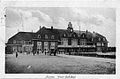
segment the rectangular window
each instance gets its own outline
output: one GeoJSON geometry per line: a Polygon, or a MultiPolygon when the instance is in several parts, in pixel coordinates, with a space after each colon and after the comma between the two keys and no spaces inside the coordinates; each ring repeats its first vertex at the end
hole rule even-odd
{"type": "Polygon", "coordinates": [[[51,42],[51,46],[50,47],[51,49],[55,49],[55,42],[51,42]]]}
{"type": "Polygon", "coordinates": [[[79,40],[75,39],[70,40],[72,41],[72,46],[75,46],[73,47],[77,46],[77,41],[79,40]]]}
{"type": "Polygon", "coordinates": [[[97,46],[101,46],[101,43],[97,43],[97,46]]]}
{"type": "Polygon", "coordinates": [[[48,42],[44,42],[44,46],[48,46],[48,42]]]}
{"type": "Polygon", "coordinates": [[[41,49],[42,47],[42,42],[37,42],[37,49],[41,49]]]}
{"type": "Polygon", "coordinates": [[[81,39],[80,41],[80,45],[86,45],[86,40],[85,39],[81,39]]]}
{"type": "Polygon", "coordinates": [[[61,42],[63,46],[64,45],[67,46],[68,44],[68,40],[65,38],[63,38],[61,42]]]}
{"type": "Polygon", "coordinates": [[[48,47],[48,42],[44,42],[44,51],[46,51],[47,52],[49,48],[48,47]]]}

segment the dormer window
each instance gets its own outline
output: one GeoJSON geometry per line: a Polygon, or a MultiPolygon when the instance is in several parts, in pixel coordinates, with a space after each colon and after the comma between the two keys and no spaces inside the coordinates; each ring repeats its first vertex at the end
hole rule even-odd
{"type": "Polygon", "coordinates": [[[48,35],[45,35],[45,39],[48,39],[48,35]]]}
{"type": "Polygon", "coordinates": [[[105,38],[103,38],[103,41],[105,41],[105,38]]]}
{"type": "Polygon", "coordinates": [[[62,35],[65,37],[66,37],[66,34],[62,35]]]}
{"type": "Polygon", "coordinates": [[[52,34],[51,39],[54,39],[54,35],[53,36],[52,34]]]}
{"type": "Polygon", "coordinates": [[[90,40],[93,41],[93,38],[90,40]]]}
{"type": "Polygon", "coordinates": [[[101,39],[102,38],[99,38],[99,42],[101,39]]]}
{"type": "Polygon", "coordinates": [[[73,30],[74,29],[69,30],[72,32],[73,30]]]}
{"type": "Polygon", "coordinates": [[[83,39],[85,37],[83,33],[83,39]]]}
{"type": "Polygon", "coordinates": [[[38,38],[41,38],[41,35],[38,35],[38,38]]]}

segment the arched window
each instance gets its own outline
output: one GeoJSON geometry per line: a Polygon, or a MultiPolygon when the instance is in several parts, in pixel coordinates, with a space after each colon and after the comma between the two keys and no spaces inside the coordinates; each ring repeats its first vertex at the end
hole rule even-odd
{"type": "Polygon", "coordinates": [[[41,38],[41,35],[38,35],[38,38],[41,38]]]}
{"type": "Polygon", "coordinates": [[[54,35],[51,35],[51,39],[54,39],[54,35]]]}
{"type": "Polygon", "coordinates": [[[105,41],[105,38],[103,38],[103,41],[105,41]]]}
{"type": "Polygon", "coordinates": [[[45,34],[45,39],[48,39],[48,35],[45,34]]]}
{"type": "Polygon", "coordinates": [[[85,37],[84,33],[83,35],[83,39],[85,37]]]}
{"type": "Polygon", "coordinates": [[[70,29],[70,32],[73,32],[73,29],[70,29]]]}

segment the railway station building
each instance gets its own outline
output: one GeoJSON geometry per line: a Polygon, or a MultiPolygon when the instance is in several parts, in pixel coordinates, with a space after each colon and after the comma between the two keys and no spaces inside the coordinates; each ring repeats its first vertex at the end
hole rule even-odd
{"type": "Polygon", "coordinates": [[[102,52],[106,51],[106,50],[108,46],[108,42],[105,36],[102,35],[96,32],[91,32],[87,30],[85,31],[74,30],[74,29],[71,22],[69,22],[68,25],[69,26],[65,29],[59,29],[55,28],[52,26],[49,28],[44,27],[46,26],[40,27],[40,29],[36,32],[19,32],[10,38],[9,39],[6,45],[7,51],[10,52],[27,52],[27,53],[38,52],[40,53],[52,51],[56,49],[58,50],[58,53],[65,53],[70,52],[68,53],[81,52],[102,52]]]}

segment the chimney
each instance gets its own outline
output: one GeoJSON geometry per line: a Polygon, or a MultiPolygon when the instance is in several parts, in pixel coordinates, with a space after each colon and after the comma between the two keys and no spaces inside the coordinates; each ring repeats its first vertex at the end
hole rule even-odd
{"type": "Polygon", "coordinates": [[[51,29],[53,29],[53,26],[51,26],[51,29]]]}
{"type": "Polygon", "coordinates": [[[86,33],[88,33],[88,30],[86,30],[86,33]]]}

